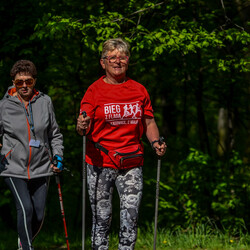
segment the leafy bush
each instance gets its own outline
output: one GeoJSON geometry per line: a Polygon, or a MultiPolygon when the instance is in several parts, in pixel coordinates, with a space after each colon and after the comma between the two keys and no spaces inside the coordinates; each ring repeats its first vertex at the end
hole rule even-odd
{"type": "Polygon", "coordinates": [[[214,221],[218,227],[231,231],[233,228],[237,231],[246,228],[245,222],[249,223],[247,208],[246,204],[249,202],[249,187],[248,182],[249,178],[248,171],[248,166],[245,165],[237,152],[233,151],[228,161],[214,159],[207,155],[195,149],[191,148],[187,157],[178,164],[174,170],[174,180],[168,180],[161,182],[160,201],[159,205],[160,213],[159,219],[162,224],[167,224],[175,227],[179,225],[183,228],[190,226],[195,227],[208,221],[214,221]]]}

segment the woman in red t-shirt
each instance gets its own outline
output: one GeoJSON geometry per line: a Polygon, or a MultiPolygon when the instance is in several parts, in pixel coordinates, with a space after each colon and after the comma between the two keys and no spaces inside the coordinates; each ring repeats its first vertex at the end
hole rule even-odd
{"type": "Polygon", "coordinates": [[[159,131],[153,116],[153,111],[149,95],[144,86],[126,76],[130,56],[128,43],[119,38],[106,41],[103,45],[102,58],[101,56],[100,63],[106,74],[91,85],[90,85],[81,102],[80,114],[77,120],[77,131],[82,136],[85,129],[88,139],[86,154],[88,185],[89,196],[93,215],[92,234],[92,249],[108,249],[108,238],[111,221],[112,211],[112,200],[113,190],[116,185],[120,199],[120,218],[119,249],[134,249],[137,235],[137,224],[139,207],[142,195],[143,181],[142,171],[143,159],[143,146],[141,142],[141,138],[144,132],[158,156],[164,156],[166,149],[166,144],[161,142],[159,138],[159,131]],[[87,115],[85,118],[81,115],[84,110],[87,115]]]}

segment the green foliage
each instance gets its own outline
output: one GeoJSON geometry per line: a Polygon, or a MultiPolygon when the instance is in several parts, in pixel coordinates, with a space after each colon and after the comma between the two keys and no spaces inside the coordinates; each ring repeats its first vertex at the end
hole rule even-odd
{"type": "MultiPolygon", "coordinates": [[[[208,155],[201,152],[195,149],[191,148],[189,153],[186,159],[181,161],[178,166],[174,169],[175,177],[170,186],[161,183],[161,201],[160,203],[161,219],[168,218],[168,223],[174,225],[177,218],[185,229],[189,224],[195,227],[201,223],[205,223],[209,218],[215,221],[218,226],[223,228],[232,232],[233,228],[246,230],[244,213],[247,213],[247,207],[245,207],[245,203],[249,202],[249,172],[249,167],[244,164],[240,158],[238,153],[234,150],[226,166],[224,166],[224,161],[213,159],[208,155]],[[173,222],[170,220],[172,214],[173,222]]],[[[166,182],[172,180],[168,179],[166,182]]]]}

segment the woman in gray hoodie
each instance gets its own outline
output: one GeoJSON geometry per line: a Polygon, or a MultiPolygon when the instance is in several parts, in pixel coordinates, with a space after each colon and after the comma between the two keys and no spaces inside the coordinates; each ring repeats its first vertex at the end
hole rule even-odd
{"type": "Polygon", "coordinates": [[[32,242],[34,238],[38,233],[42,225],[44,217],[45,205],[48,188],[49,178],[55,172],[60,172],[62,169],[63,145],[63,137],[59,130],[52,103],[50,97],[35,89],[36,79],[37,73],[35,65],[30,61],[26,60],[19,60],[13,66],[10,73],[13,80],[13,86],[10,87],[4,97],[0,102],[0,137],[2,137],[2,143],[0,163],[0,175],[3,176],[5,181],[12,193],[15,201],[17,212],[17,228],[21,246],[20,249],[29,250],[33,250],[32,242]]]}

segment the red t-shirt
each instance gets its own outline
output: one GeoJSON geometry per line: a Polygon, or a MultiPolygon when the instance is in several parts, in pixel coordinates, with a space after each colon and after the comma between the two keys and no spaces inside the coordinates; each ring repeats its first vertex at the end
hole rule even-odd
{"type": "Polygon", "coordinates": [[[153,117],[153,111],[149,95],[145,87],[139,83],[129,78],[126,82],[118,85],[109,84],[103,81],[104,76],[93,83],[86,92],[81,102],[80,113],[84,110],[91,119],[91,130],[87,136],[88,140],[86,154],[86,163],[100,167],[107,167],[116,168],[116,167],[109,157],[109,156],[95,147],[93,142],[99,142],[101,145],[109,150],[139,143],[144,131],[143,120],[146,116],[153,117]]]}

